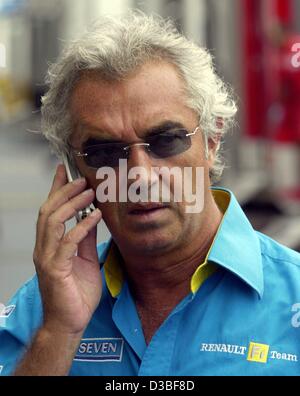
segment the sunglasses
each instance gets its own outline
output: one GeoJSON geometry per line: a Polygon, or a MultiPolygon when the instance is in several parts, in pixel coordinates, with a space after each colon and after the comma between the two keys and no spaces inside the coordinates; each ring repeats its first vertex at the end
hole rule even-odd
{"type": "Polygon", "coordinates": [[[191,146],[191,136],[195,135],[201,128],[198,127],[191,133],[184,129],[178,129],[167,131],[157,134],[147,136],[142,143],[133,143],[129,145],[125,143],[100,143],[95,145],[83,147],[84,152],[74,151],[75,156],[83,158],[87,166],[91,168],[96,169],[107,166],[110,167],[118,167],[120,159],[128,159],[131,146],[144,146],[149,155],[154,158],[166,158],[180,154],[188,150],[191,146]]]}

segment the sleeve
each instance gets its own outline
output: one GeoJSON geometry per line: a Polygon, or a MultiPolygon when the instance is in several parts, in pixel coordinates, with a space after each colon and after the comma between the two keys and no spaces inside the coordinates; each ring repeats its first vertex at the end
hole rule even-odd
{"type": "Polygon", "coordinates": [[[0,376],[7,376],[13,374],[19,361],[22,357],[31,341],[37,329],[41,326],[42,320],[42,307],[38,284],[37,277],[35,276],[21,287],[9,302],[0,315],[0,376]]]}

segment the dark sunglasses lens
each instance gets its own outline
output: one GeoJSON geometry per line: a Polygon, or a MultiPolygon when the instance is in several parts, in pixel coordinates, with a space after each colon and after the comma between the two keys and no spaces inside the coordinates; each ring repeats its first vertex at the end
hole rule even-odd
{"type": "Polygon", "coordinates": [[[104,166],[113,167],[117,167],[119,164],[119,159],[126,158],[126,153],[121,146],[117,146],[112,144],[103,144],[98,146],[88,147],[83,151],[88,154],[85,158],[86,164],[90,167],[95,168],[106,167],[104,166]]]}
{"type": "Polygon", "coordinates": [[[176,131],[172,131],[163,133],[157,135],[151,136],[147,139],[147,142],[150,143],[150,151],[156,156],[160,158],[165,158],[171,156],[177,155],[186,151],[191,147],[191,138],[185,134],[189,133],[185,130],[180,130],[176,131]]]}

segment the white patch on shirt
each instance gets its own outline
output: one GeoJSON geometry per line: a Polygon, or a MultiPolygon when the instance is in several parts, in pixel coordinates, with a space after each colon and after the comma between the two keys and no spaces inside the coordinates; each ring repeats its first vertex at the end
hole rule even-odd
{"type": "Polygon", "coordinates": [[[1,307],[0,305],[0,309],[1,315],[0,313],[0,318],[8,318],[12,313],[16,307],[16,305],[12,305],[5,307],[6,306],[1,307]]]}
{"type": "Polygon", "coordinates": [[[124,342],[124,338],[91,338],[89,339],[82,339],[80,343],[79,347],[74,359],[75,361],[96,362],[121,362],[123,353],[124,342]]]}
{"type": "Polygon", "coordinates": [[[1,304],[0,305],[0,327],[5,328],[6,326],[6,321],[13,312],[16,306],[15,305],[11,305],[6,307],[5,305],[1,304]]]}

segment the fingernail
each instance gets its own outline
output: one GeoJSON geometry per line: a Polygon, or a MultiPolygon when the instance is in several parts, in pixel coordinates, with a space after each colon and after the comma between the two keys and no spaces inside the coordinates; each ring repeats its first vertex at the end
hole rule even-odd
{"type": "Polygon", "coordinates": [[[91,189],[86,190],[81,194],[84,195],[89,195],[94,191],[91,187],[91,189]]]}
{"type": "Polygon", "coordinates": [[[73,183],[75,185],[79,185],[83,184],[86,180],[85,178],[80,178],[76,179],[73,183]]]}
{"type": "Polygon", "coordinates": [[[57,165],[56,169],[56,173],[58,173],[61,168],[62,168],[63,164],[61,164],[61,163],[57,165]]]}
{"type": "Polygon", "coordinates": [[[90,217],[98,217],[98,216],[100,212],[100,211],[98,208],[94,210],[90,215],[90,217]]]}

